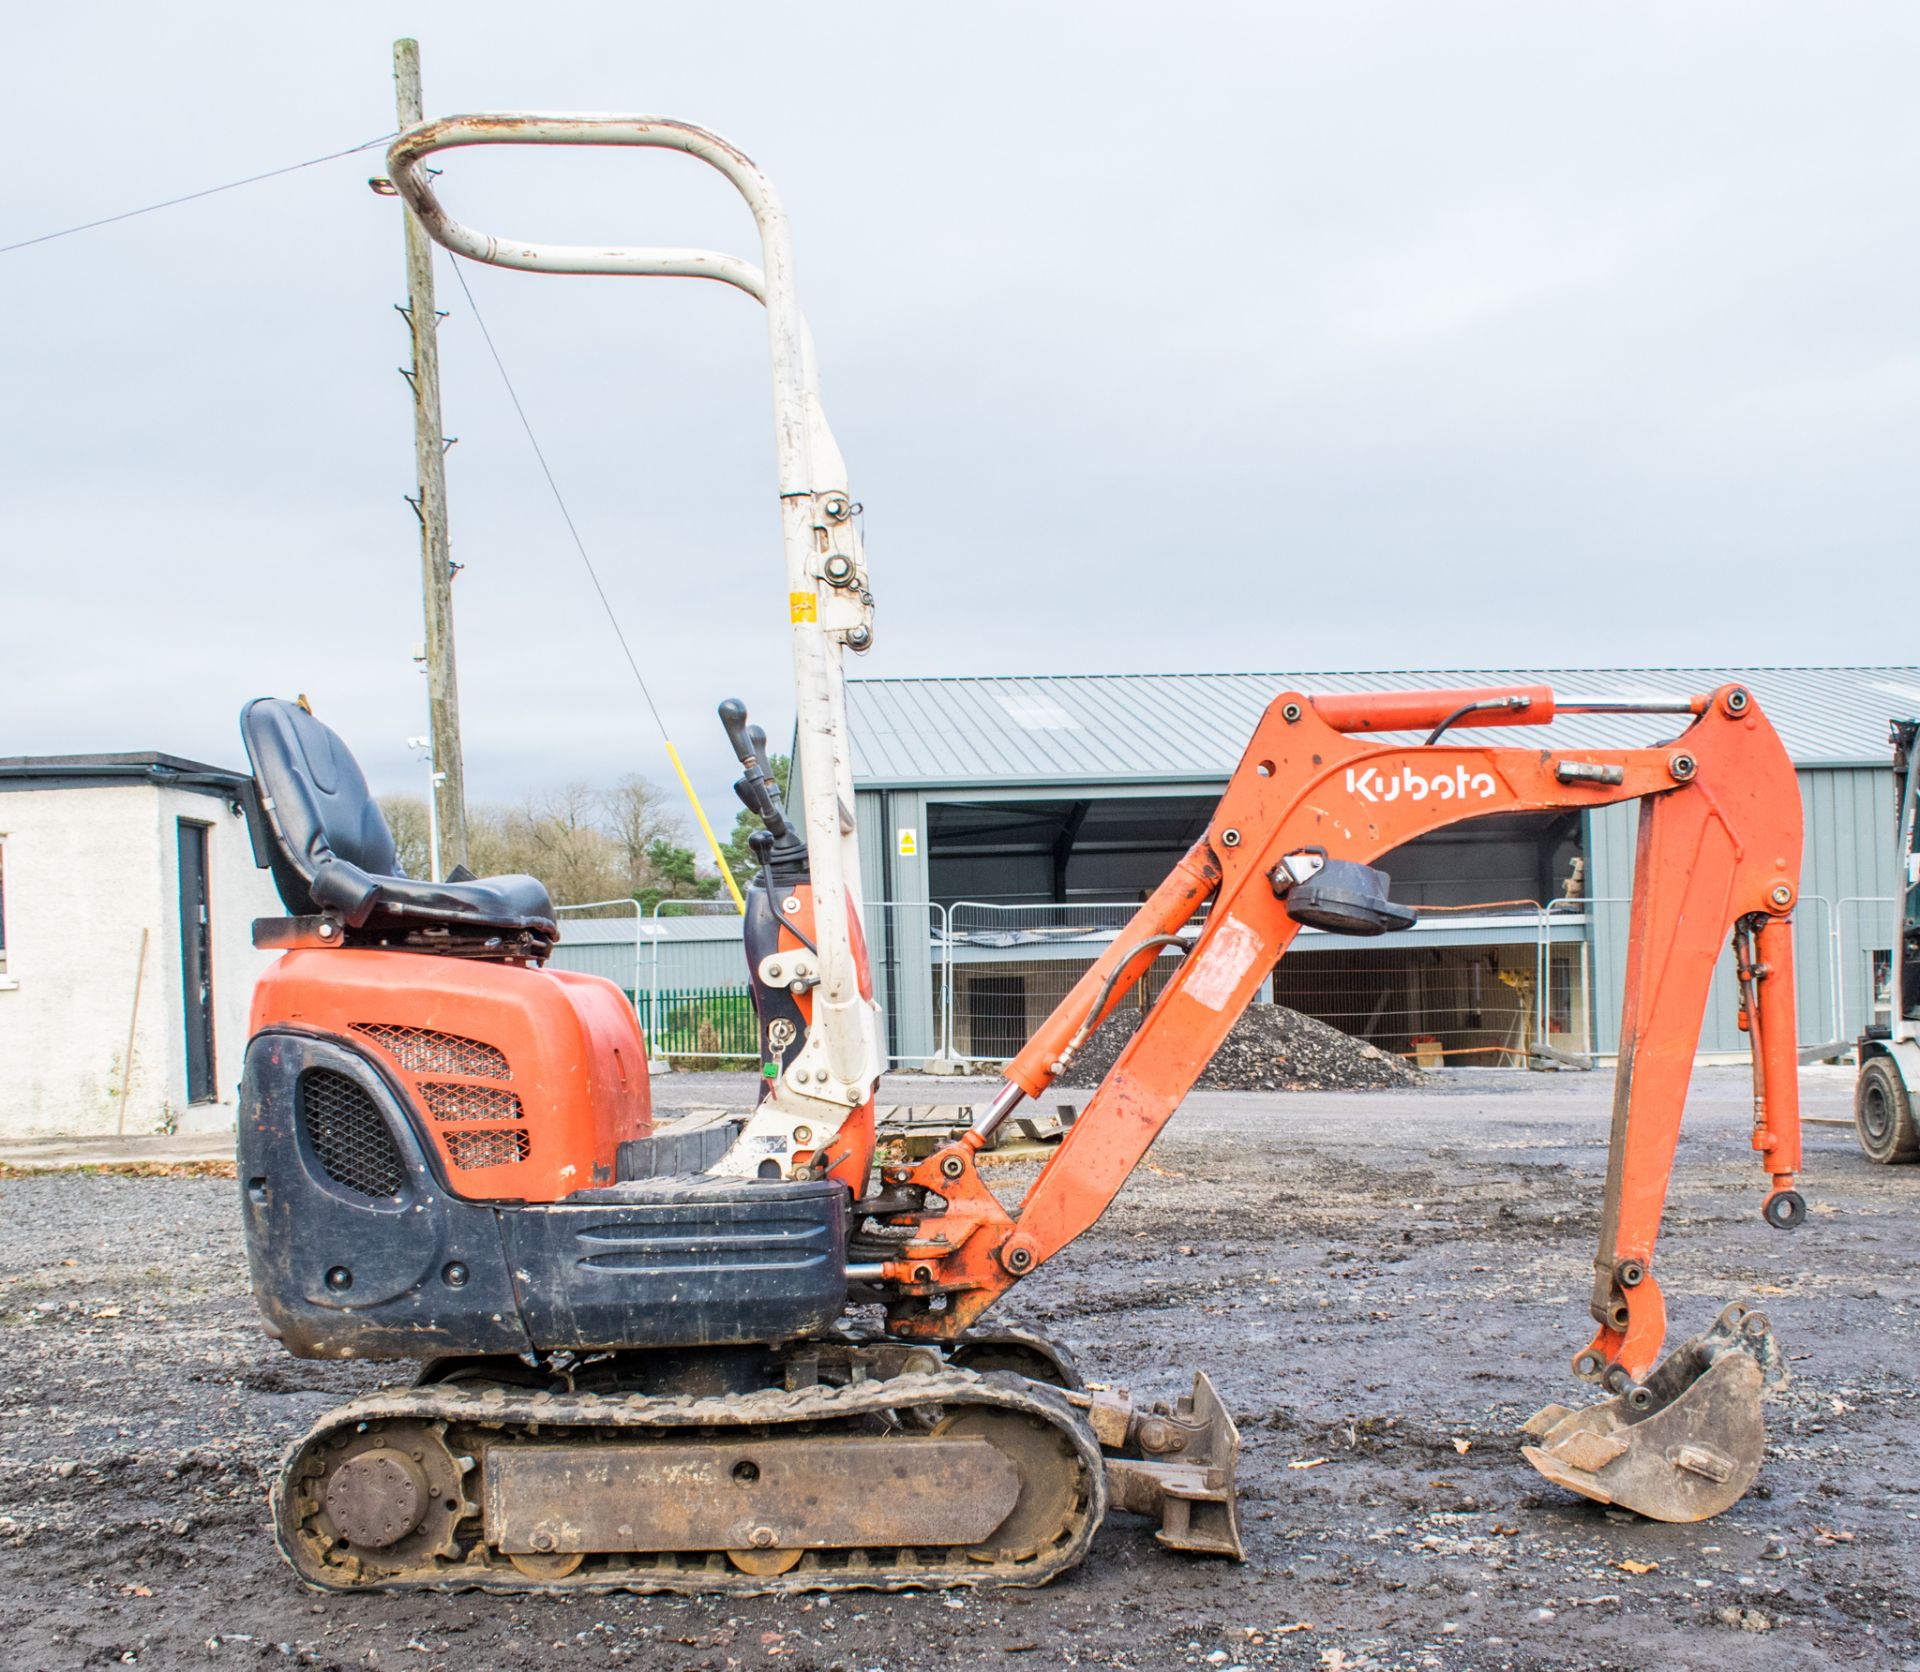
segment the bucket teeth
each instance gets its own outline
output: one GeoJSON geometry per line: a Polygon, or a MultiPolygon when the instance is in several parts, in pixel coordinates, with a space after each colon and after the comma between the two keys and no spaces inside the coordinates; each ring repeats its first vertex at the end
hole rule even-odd
{"type": "Polygon", "coordinates": [[[1550,1403],[1535,1413],[1522,1427],[1522,1433],[1531,1438],[1542,1438],[1558,1423],[1567,1416],[1574,1414],[1574,1408],[1560,1403],[1550,1403]]]}
{"type": "Polygon", "coordinates": [[[1628,1392],[1580,1410],[1550,1404],[1527,1422],[1524,1432],[1539,1443],[1523,1447],[1523,1454],[1547,1479],[1597,1502],[1616,1505],[1656,1520],[1679,1522],[1706,1520],[1738,1502],[1755,1480],[1766,1445],[1761,1399],[1786,1379],[1783,1362],[1765,1315],[1738,1304],[1727,1308],[1710,1331],[1678,1348],[1643,1384],[1653,1403],[1636,1412],[1628,1392]]]}

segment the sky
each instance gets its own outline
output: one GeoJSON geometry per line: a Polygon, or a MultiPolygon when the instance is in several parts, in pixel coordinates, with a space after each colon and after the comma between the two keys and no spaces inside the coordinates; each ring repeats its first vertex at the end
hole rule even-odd
{"type": "MultiPolygon", "coordinates": [[[[577,110],[676,115],[731,137],[770,173],[793,215],[798,289],[817,343],[825,404],[865,511],[877,641],[854,675],[1913,661],[1920,385],[1916,8],[1908,4],[1072,4],[388,5],[336,0],[325,7],[79,4],[11,12],[0,79],[0,245],[357,144],[394,128],[391,41],[420,38],[427,111],[577,110]]],[[[368,190],[379,150],[0,256],[0,610],[6,754],[151,749],[240,765],[236,714],[253,695],[307,693],[387,791],[423,784],[419,588],[399,205],[368,190]]],[[[738,695],[778,740],[793,714],[764,323],[751,300],[716,285],[468,270],[468,278],[671,733],[723,823],[732,771],[713,705],[738,695]]],[[[672,779],[658,737],[442,252],[439,295],[465,760],[472,799],[508,802],[569,780],[672,779]]],[[[663,153],[491,150],[447,159],[441,197],[468,224],[521,239],[703,245],[755,255],[752,218],[720,176],[663,153]]]]}

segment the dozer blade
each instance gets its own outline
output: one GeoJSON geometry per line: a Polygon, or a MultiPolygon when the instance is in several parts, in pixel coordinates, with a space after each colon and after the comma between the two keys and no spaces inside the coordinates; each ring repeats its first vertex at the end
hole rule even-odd
{"type": "Polygon", "coordinates": [[[1737,1302],[1724,1310],[1710,1331],[1682,1345],[1639,1386],[1581,1410],[1553,1404],[1534,1415],[1523,1431],[1539,1442],[1522,1448],[1525,1456],[1546,1478],[1587,1498],[1666,1522],[1702,1521],[1723,1512],[1747,1493],[1757,1475],[1766,1443],[1761,1401],[1767,1391],[1785,1384],[1786,1372],[1766,1315],[1737,1302]]]}
{"type": "Polygon", "coordinates": [[[1161,1523],[1155,1537],[1162,1546],[1181,1551],[1245,1560],[1237,1508],[1238,1430],[1205,1373],[1195,1372],[1193,1390],[1170,1408],[1135,1411],[1126,1395],[1103,1394],[1088,1400],[1090,1423],[1106,1451],[1105,1469],[1110,1507],[1154,1518],[1161,1523]]]}

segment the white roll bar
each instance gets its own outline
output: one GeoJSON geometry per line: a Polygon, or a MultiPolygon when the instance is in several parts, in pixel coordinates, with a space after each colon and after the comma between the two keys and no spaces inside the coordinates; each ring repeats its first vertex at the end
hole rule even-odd
{"type": "Polygon", "coordinates": [[[870,1095],[879,1071],[874,1005],[862,995],[852,941],[860,878],[846,724],[842,646],[864,649],[871,643],[871,598],[845,467],[820,409],[811,343],[795,297],[790,225],[773,183],[741,150],[709,131],[665,117],[500,112],[424,121],[400,135],[387,152],[392,182],[432,237],[448,249],[482,263],[534,272],[693,278],[733,285],[765,305],[769,325],[778,478],[795,678],[797,740],[813,891],[820,974],[808,1042],[750,1127],[807,1125],[831,1130],[870,1095]],[[675,150],[703,161],[727,178],[753,211],[762,248],[759,267],[732,255],[699,249],[536,244],[484,234],[455,220],[440,203],[423,164],[434,153],[476,145],[631,146],[675,150]],[[822,1117],[822,1102],[837,1106],[837,1118],[822,1117]]]}

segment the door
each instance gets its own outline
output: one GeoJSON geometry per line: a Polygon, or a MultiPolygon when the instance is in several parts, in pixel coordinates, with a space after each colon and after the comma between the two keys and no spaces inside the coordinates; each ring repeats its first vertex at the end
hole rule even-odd
{"type": "Polygon", "coordinates": [[[187,1095],[190,1104],[217,1100],[215,1052],[214,1048],[207,825],[181,820],[178,824],[179,892],[183,1003],[186,1041],[187,1095]]]}

